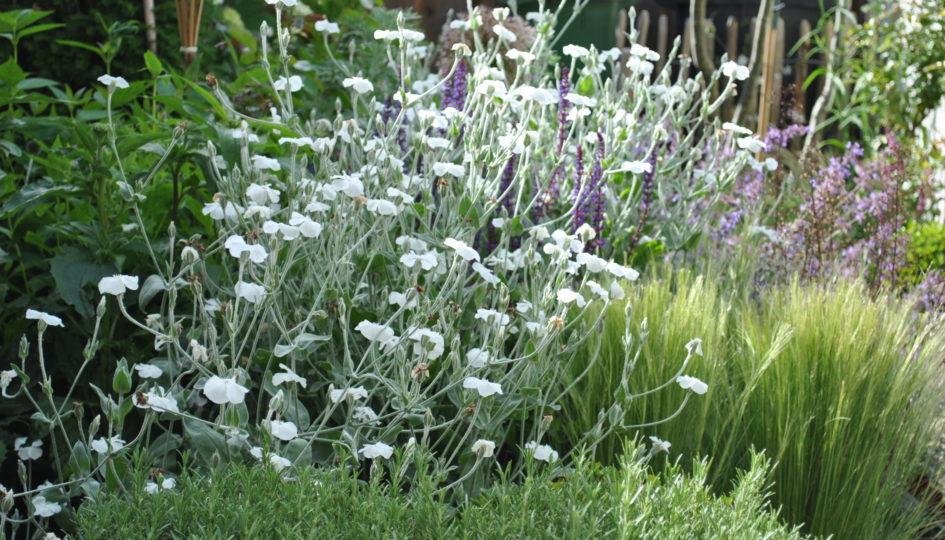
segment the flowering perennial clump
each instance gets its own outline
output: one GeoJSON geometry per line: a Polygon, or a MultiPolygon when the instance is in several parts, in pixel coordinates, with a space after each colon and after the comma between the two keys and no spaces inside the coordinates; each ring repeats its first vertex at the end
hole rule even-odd
{"type": "MultiPolygon", "coordinates": [[[[109,460],[128,460],[132,449],[143,444],[173,456],[183,445],[199,463],[210,465],[225,459],[256,460],[278,469],[315,463],[361,467],[397,478],[426,469],[443,489],[464,489],[466,478],[493,474],[485,459],[500,456],[518,470],[537,461],[552,465],[569,458],[541,440],[566,391],[559,376],[573,364],[589,365],[580,347],[600,326],[606,304],[622,297],[638,276],[623,255],[634,234],[660,237],[669,246],[683,246],[699,226],[680,219],[698,197],[717,198],[752,155],[710,129],[697,129],[729,96],[730,88],[714,100],[699,79],[671,79],[669,69],[653,70],[654,52],[639,46],[632,49],[635,69],[619,84],[603,75],[617,70],[618,53],[569,46],[568,63],[555,74],[537,69],[506,69],[550,54],[554,14],[535,14],[536,29],[516,32],[513,15],[495,9],[494,38],[457,46],[443,76],[430,78],[417,54],[400,54],[423,38],[404,26],[376,31],[375,38],[386,47],[400,85],[393,89],[346,72],[352,108],[325,119],[295,110],[293,94],[309,91],[302,76],[266,63],[279,105],[275,119],[257,120],[231,109],[220,84],[211,88],[228,113],[220,133],[237,138],[240,150],[229,154],[211,141],[206,148],[218,193],[203,207],[217,231],[200,252],[179,243],[175,228],[145,243],[154,261],[164,258],[153,246],[171,246],[165,261],[148,276],[117,275],[101,279],[98,321],[113,308],[153,341],[155,356],[118,361],[111,392],[99,388],[104,416],[81,426],[101,461],[85,460],[64,485],[42,491],[47,500],[66,501],[66,488],[92,493],[109,460]],[[133,295],[159,297],[152,314],[134,308],[133,295]],[[145,416],[140,433],[134,433],[123,420],[131,413],[145,416]],[[174,421],[184,436],[147,427],[174,421]],[[693,155],[715,176],[696,178],[693,155]],[[646,219],[636,213],[642,196],[646,219]],[[584,150],[594,152],[586,168],[584,150]]],[[[615,402],[596,438],[624,428],[620,411],[633,397],[615,402]]],[[[39,359],[43,363],[42,338],[59,319],[30,311],[39,321],[39,359]]],[[[707,392],[708,384],[685,374],[677,382],[697,395],[707,392]]],[[[123,180],[131,205],[147,196],[144,186],[123,180]]],[[[287,55],[292,41],[276,16],[279,54],[287,55]]],[[[42,451],[40,440],[16,447],[26,460],[42,451]]],[[[32,391],[27,384],[16,386],[4,370],[3,393],[32,391]]],[[[63,430],[58,448],[88,449],[63,430]]],[[[56,509],[35,498],[37,516],[56,509]]],[[[330,40],[338,28],[325,21],[320,30],[330,40]]],[[[52,404],[51,423],[63,422],[63,411],[52,404]]],[[[292,4],[274,3],[277,13],[292,4]]]]}

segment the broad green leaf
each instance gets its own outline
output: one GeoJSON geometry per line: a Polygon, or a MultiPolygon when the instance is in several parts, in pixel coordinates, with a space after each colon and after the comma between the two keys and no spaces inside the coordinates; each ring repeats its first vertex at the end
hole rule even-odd
{"type": "Polygon", "coordinates": [[[225,437],[220,433],[201,421],[189,418],[185,418],[183,421],[184,428],[191,445],[201,459],[209,464],[211,456],[216,452],[222,458],[227,457],[228,453],[225,437]]]}
{"type": "Polygon", "coordinates": [[[16,211],[49,195],[67,192],[74,192],[79,191],[79,187],[67,184],[55,185],[51,179],[44,179],[29,184],[25,186],[18,191],[0,207],[0,217],[6,217],[16,211]]]}
{"type": "Polygon", "coordinates": [[[161,62],[155,54],[149,50],[144,53],[144,58],[145,64],[152,77],[157,77],[163,70],[163,66],[161,62]]]}
{"type": "Polygon", "coordinates": [[[142,310],[144,310],[149,302],[159,293],[167,290],[167,285],[164,279],[160,276],[156,274],[152,274],[147,277],[141,287],[138,298],[138,303],[142,310]]]}
{"type": "Polygon", "coordinates": [[[69,246],[62,249],[50,262],[50,271],[56,283],[56,288],[63,300],[69,305],[74,306],[83,317],[94,317],[94,304],[97,291],[93,292],[86,287],[90,284],[96,284],[102,278],[115,273],[115,268],[110,265],[100,264],[91,259],[88,250],[75,246],[69,246]]]}
{"type": "Polygon", "coordinates": [[[54,29],[65,26],[64,24],[58,23],[46,23],[48,24],[37,25],[21,31],[18,33],[20,38],[31,35],[54,29]]]}

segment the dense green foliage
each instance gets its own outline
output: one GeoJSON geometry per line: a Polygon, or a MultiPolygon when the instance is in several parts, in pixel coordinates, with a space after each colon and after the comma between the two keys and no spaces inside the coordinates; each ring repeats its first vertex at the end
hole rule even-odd
{"type": "Polygon", "coordinates": [[[914,284],[920,282],[925,274],[931,270],[945,271],[945,225],[937,222],[924,222],[920,223],[910,223],[907,230],[909,237],[909,247],[906,265],[903,269],[903,278],[907,284],[914,284]]]}
{"type": "MultiPolygon", "coordinates": [[[[630,318],[625,318],[623,304],[609,307],[600,358],[585,380],[578,384],[559,424],[563,432],[589,430],[597,419],[586,412],[620,394],[625,362],[635,362],[627,383],[630,391],[653,387],[673,378],[690,335],[702,336],[704,356],[694,359],[687,369],[700,374],[710,387],[705,399],[687,406],[680,420],[642,430],[673,443],[672,450],[684,456],[712,456],[708,479],[717,487],[727,486],[746,463],[749,448],[764,449],[778,464],[774,474],[774,497],[790,523],[804,523],[807,531],[843,538],[909,538],[924,521],[919,507],[904,508],[903,498],[935,439],[935,423],[940,413],[941,384],[936,372],[945,349],[942,320],[916,317],[909,303],[884,294],[872,300],[863,286],[847,281],[790,285],[765,291],[759,298],[727,292],[717,281],[678,272],[629,291],[630,318]],[[633,339],[626,350],[622,344],[628,328],[633,339]]],[[[639,398],[626,416],[627,424],[639,424],[675,412],[685,392],[676,388],[639,398]]],[[[619,439],[614,438],[598,453],[604,460],[619,453],[619,439]]]]}
{"type": "Polygon", "coordinates": [[[552,479],[543,474],[530,477],[522,484],[500,482],[457,509],[443,503],[429,487],[419,487],[407,494],[396,493],[380,481],[361,481],[340,470],[319,471],[303,468],[286,477],[267,469],[234,464],[205,473],[179,476],[176,490],[149,494],[139,489],[127,496],[117,495],[84,505],[76,515],[77,538],[273,538],[319,537],[324,538],[648,538],[657,539],[716,538],[752,540],[758,538],[794,539],[802,536],[778,523],[777,516],[765,502],[770,461],[758,454],[751,456],[750,468],[741,475],[724,497],[713,496],[705,486],[705,463],[694,462],[692,475],[684,474],[677,466],[653,476],[645,466],[626,463],[616,468],[595,468],[585,463],[563,477],[552,479]]]}

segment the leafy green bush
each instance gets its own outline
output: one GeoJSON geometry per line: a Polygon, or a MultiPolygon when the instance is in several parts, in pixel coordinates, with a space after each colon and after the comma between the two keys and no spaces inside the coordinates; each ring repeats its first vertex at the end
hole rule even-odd
{"type": "Polygon", "coordinates": [[[727,539],[798,538],[802,536],[778,523],[777,515],[764,500],[770,463],[763,455],[753,454],[749,470],[739,475],[730,494],[720,498],[711,495],[705,485],[705,463],[696,461],[692,477],[673,467],[654,477],[644,465],[625,462],[620,468],[597,468],[585,463],[562,478],[530,477],[521,485],[502,480],[477,498],[456,509],[439,501],[439,497],[426,485],[403,495],[380,483],[360,481],[344,470],[318,471],[302,467],[288,479],[268,469],[233,464],[213,470],[208,475],[186,474],[179,477],[175,488],[150,494],[141,489],[146,479],[139,477],[139,487],[127,496],[116,495],[85,503],[76,514],[77,538],[276,538],[320,537],[325,538],[621,538],[723,538],[727,539]]]}
{"type": "MultiPolygon", "coordinates": [[[[672,379],[678,374],[678,358],[691,336],[702,336],[704,357],[695,357],[688,367],[708,383],[706,398],[691,404],[677,420],[642,430],[673,443],[672,450],[686,456],[712,456],[708,478],[715,487],[725,487],[746,464],[749,447],[761,448],[778,463],[774,475],[774,501],[783,507],[785,519],[817,534],[832,534],[839,538],[905,538],[914,533],[921,522],[921,508],[903,509],[910,483],[920,471],[927,450],[936,439],[941,384],[937,366],[945,351],[945,334],[940,320],[915,318],[908,301],[885,296],[871,300],[863,285],[842,280],[829,284],[795,284],[766,291],[759,299],[724,292],[718,281],[679,273],[672,278],[663,278],[628,292],[629,318],[618,303],[608,308],[599,359],[583,382],[577,384],[557,426],[564,434],[592,430],[598,420],[591,409],[672,379]]],[[[674,413],[685,392],[678,388],[641,397],[633,402],[623,421],[631,426],[674,413]]],[[[612,438],[601,446],[598,456],[609,460],[619,450],[618,439],[612,438]]]]}
{"type": "Polygon", "coordinates": [[[907,230],[909,241],[906,264],[902,271],[904,282],[913,285],[921,282],[925,274],[931,270],[945,270],[945,225],[937,222],[926,222],[922,223],[909,223],[907,230]]]}

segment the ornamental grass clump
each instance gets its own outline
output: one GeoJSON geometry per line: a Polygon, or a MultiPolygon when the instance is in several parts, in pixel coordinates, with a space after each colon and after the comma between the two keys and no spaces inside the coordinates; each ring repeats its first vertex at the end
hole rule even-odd
{"type": "MultiPolygon", "coordinates": [[[[48,439],[58,482],[38,487],[24,476],[14,498],[41,497],[68,510],[67,497],[126,487],[130,453],[140,448],[162,476],[173,478],[178,453],[186,452],[202,467],[240,459],[283,470],[312,464],[347,467],[402,489],[427,480],[441,493],[461,498],[477,493],[500,469],[517,480],[528,471],[570,462],[570,450],[633,427],[622,422],[632,394],[610,403],[596,433],[554,447],[545,436],[564,413],[564,398],[580,380],[562,386],[565,371],[579,361],[592,370],[598,355],[587,353],[587,343],[598,343],[607,306],[634,288],[638,272],[625,264],[623,249],[634,234],[642,171],[654,171],[647,233],[674,247],[687,244],[701,225],[680,219],[697,201],[716,199],[751,156],[717,135],[712,116],[731,90],[712,100],[701,79],[671,78],[670,68],[653,73],[653,52],[636,45],[634,71],[619,86],[603,72],[616,72],[617,53],[568,46],[568,70],[544,70],[530,62],[548,52],[556,13],[535,14],[536,36],[528,51],[500,53],[510,41],[501,31],[490,44],[456,45],[450,72],[432,80],[415,50],[423,35],[401,25],[375,31],[402,86],[391,88],[368,81],[339,62],[351,100],[351,111],[302,111],[296,107],[305,82],[289,68],[290,34],[281,21],[288,2],[276,2],[275,30],[262,29],[263,66],[276,108],[270,118],[252,118],[233,109],[221,83],[210,84],[221,114],[219,132],[239,145],[207,144],[212,182],[219,190],[202,210],[217,228],[214,238],[179,237],[175,225],[159,235],[143,226],[139,208],[155,175],[115,168],[117,189],[132,207],[153,268],[152,275],[105,277],[96,321],[113,309],[137,328],[140,347],[115,364],[112,388],[96,388],[101,414],[67,417],[61,400],[53,400],[46,375],[32,385],[24,368],[30,346],[44,367],[43,341],[58,332],[40,320],[38,338],[30,339],[3,392],[27,395],[38,409],[36,437],[48,439]],[[123,441],[99,445],[105,452],[90,453],[91,440],[123,441]],[[509,79],[503,66],[511,61],[523,66],[509,79]],[[694,174],[694,162],[714,171],[712,176],[694,174]],[[582,152],[594,157],[586,171],[578,164],[582,152]],[[573,104],[562,121],[561,95],[573,104]],[[276,37],[272,61],[265,35],[276,37]],[[580,73],[569,87],[560,77],[580,73]],[[547,189],[553,177],[561,189],[547,189]]],[[[690,369],[649,389],[655,393],[682,386],[677,407],[707,391],[698,369],[690,369]]],[[[702,351],[693,334],[683,347],[666,352],[666,361],[684,365],[702,351]]],[[[334,23],[315,25],[328,41],[343,31],[334,23]]],[[[17,509],[20,516],[41,516],[35,499],[17,509]]],[[[95,337],[86,350],[86,365],[94,358],[99,342],[95,337]]],[[[184,130],[180,126],[164,149],[171,152],[184,130]]],[[[107,140],[119,158],[113,128],[107,140]]]]}
{"type": "MultiPolygon", "coordinates": [[[[912,538],[936,517],[927,501],[911,502],[914,484],[928,469],[926,461],[933,446],[939,442],[942,386],[938,374],[945,349],[945,330],[941,318],[915,314],[910,300],[884,294],[872,299],[865,284],[843,278],[824,283],[795,282],[769,288],[759,297],[750,297],[747,282],[741,291],[727,290],[716,277],[705,278],[677,272],[671,277],[660,277],[645,288],[630,288],[627,298],[608,306],[602,334],[586,343],[589,351],[600,350],[600,359],[585,373],[581,361],[569,366],[568,374],[581,374],[562,408],[561,435],[551,434],[560,447],[583,432],[594,432],[600,419],[597,410],[626,395],[636,394],[621,421],[631,425],[675,414],[685,391],[681,389],[639,396],[641,390],[656,387],[679,372],[679,364],[662,360],[685,346],[691,335],[701,335],[704,355],[692,357],[688,367],[709,385],[708,392],[675,421],[642,429],[642,433],[670,442],[676,455],[712,457],[707,479],[718,489],[725,489],[746,464],[749,449],[763,450],[777,464],[772,477],[773,501],[786,520],[813,534],[845,538],[912,538]]],[[[597,456],[606,461],[620,453],[619,439],[605,439],[599,444],[597,456]]]]}

